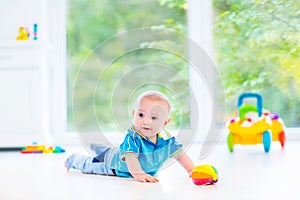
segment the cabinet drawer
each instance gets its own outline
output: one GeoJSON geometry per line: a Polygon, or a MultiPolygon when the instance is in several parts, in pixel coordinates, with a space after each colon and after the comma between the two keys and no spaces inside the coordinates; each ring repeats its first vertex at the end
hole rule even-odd
{"type": "Polygon", "coordinates": [[[1,93],[0,104],[0,125],[0,137],[2,133],[3,134],[14,133],[23,131],[24,132],[30,132],[41,131],[41,122],[40,120],[42,116],[43,110],[42,106],[41,87],[41,82],[39,76],[38,70],[32,69],[26,69],[22,70],[16,69],[11,70],[6,70],[0,71],[0,89],[1,93]]]}
{"type": "Polygon", "coordinates": [[[31,68],[40,66],[42,58],[42,54],[40,49],[38,48],[23,48],[19,49],[10,48],[6,49],[0,49],[0,68],[15,68],[13,67],[20,68],[31,68]]]}

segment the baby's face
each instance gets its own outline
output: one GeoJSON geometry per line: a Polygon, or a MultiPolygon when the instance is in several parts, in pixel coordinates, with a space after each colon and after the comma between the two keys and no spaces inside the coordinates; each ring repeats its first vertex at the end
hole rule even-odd
{"type": "Polygon", "coordinates": [[[168,104],[163,101],[153,100],[149,99],[145,98],[147,99],[142,99],[137,107],[137,110],[134,110],[133,121],[136,132],[137,131],[150,139],[156,137],[156,134],[169,122],[168,113],[169,113],[168,108],[168,104]]]}

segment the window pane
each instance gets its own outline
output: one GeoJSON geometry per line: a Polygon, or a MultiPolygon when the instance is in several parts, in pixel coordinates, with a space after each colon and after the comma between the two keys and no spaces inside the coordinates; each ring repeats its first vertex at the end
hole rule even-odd
{"type": "MultiPolygon", "coordinates": [[[[69,91],[68,96],[69,100],[68,104],[69,130],[92,131],[97,131],[100,125],[101,130],[108,131],[115,130],[118,125],[125,125],[130,126],[131,111],[136,95],[145,90],[159,90],[167,95],[170,99],[173,107],[171,115],[172,122],[167,128],[189,128],[189,108],[188,63],[179,55],[161,50],[171,48],[182,49],[182,55],[186,55],[186,42],[183,36],[180,41],[171,39],[163,40],[155,38],[151,42],[139,44],[142,48],[127,52],[125,48],[135,41],[123,39],[128,37],[125,33],[131,34],[131,29],[149,27],[154,30],[169,28],[186,34],[186,11],[184,1],[145,0],[147,1],[134,0],[130,1],[118,0],[113,1],[109,0],[68,0],[67,38],[68,68],[69,75],[68,86],[69,91]],[[171,67],[173,71],[173,76],[168,71],[171,67]],[[108,64],[109,58],[114,58],[108,64]],[[152,78],[157,76],[157,80],[152,78]],[[165,79],[167,83],[161,81],[165,79]]],[[[137,40],[145,35],[137,35],[137,40]]]]}
{"type": "Polygon", "coordinates": [[[234,1],[214,0],[215,16],[214,39],[218,65],[222,75],[227,98],[227,112],[229,116],[235,111],[237,98],[242,92],[252,91],[261,93],[264,99],[264,108],[277,113],[282,117],[286,125],[291,127],[296,126],[300,126],[300,73],[299,69],[300,63],[300,33],[299,13],[300,5],[299,1],[246,1],[248,0],[234,1]]]}

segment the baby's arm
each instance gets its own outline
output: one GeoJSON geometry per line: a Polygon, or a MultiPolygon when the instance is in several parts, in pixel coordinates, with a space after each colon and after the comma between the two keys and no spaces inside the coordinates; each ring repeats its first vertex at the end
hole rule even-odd
{"type": "Polygon", "coordinates": [[[158,179],[150,175],[145,173],[141,167],[139,162],[137,158],[132,156],[128,157],[125,158],[125,159],[128,169],[131,174],[137,181],[144,182],[154,182],[152,183],[158,182],[158,179]]]}
{"type": "Polygon", "coordinates": [[[194,167],[194,163],[193,162],[190,158],[186,153],[183,152],[181,153],[175,157],[177,160],[185,169],[189,174],[191,176],[192,171],[194,167]]]}

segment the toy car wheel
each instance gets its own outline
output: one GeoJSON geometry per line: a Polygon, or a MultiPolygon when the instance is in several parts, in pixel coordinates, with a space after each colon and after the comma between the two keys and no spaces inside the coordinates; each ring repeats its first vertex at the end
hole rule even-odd
{"type": "Polygon", "coordinates": [[[282,148],[284,148],[286,138],[285,135],[284,131],[280,133],[279,136],[279,140],[282,148]]]}
{"type": "Polygon", "coordinates": [[[263,138],[261,139],[263,139],[263,143],[265,152],[269,152],[271,144],[271,135],[269,131],[265,131],[263,134],[263,138]]]}
{"type": "Polygon", "coordinates": [[[229,133],[227,137],[227,142],[229,151],[232,152],[233,152],[233,137],[232,133],[229,133]]]}

